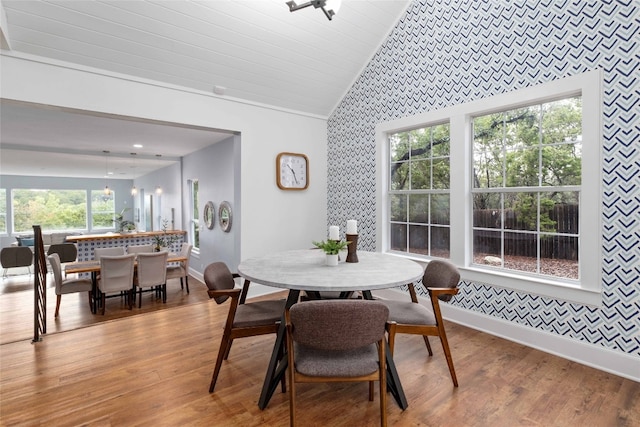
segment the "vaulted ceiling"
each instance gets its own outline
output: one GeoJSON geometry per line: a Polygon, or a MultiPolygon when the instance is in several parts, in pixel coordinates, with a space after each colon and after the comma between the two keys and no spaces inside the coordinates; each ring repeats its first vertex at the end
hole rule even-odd
{"type": "MultiPolygon", "coordinates": [[[[75,1],[70,0],[2,0],[2,45],[4,55],[32,55],[156,81],[288,110],[295,110],[322,117],[329,116],[411,2],[407,0],[344,0],[337,15],[330,22],[320,10],[310,7],[291,13],[283,0],[142,1],[138,0],[75,1]]],[[[27,130],[5,125],[24,113],[25,106],[2,102],[2,144],[14,149],[21,145],[38,148],[39,144],[61,151],[57,141],[37,142],[43,135],[27,135],[27,130]]],[[[198,148],[198,143],[186,144],[183,152],[163,153],[163,147],[156,142],[149,152],[178,157],[198,148]]],[[[91,116],[89,122],[109,120],[104,126],[114,125],[116,120],[91,116]]],[[[2,155],[2,174],[10,169],[2,155]]],[[[9,156],[14,164],[19,156],[9,156]]],[[[67,135],[66,144],[75,136],[67,135]]]]}

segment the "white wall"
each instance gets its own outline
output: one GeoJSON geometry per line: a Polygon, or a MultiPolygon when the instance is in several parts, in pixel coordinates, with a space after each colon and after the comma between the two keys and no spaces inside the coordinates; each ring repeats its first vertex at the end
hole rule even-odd
{"type": "Polygon", "coordinates": [[[92,69],[81,69],[69,64],[51,63],[41,58],[3,54],[1,58],[0,96],[7,99],[186,124],[234,131],[241,133],[240,155],[241,159],[240,184],[241,203],[243,212],[241,223],[233,225],[241,228],[241,259],[279,250],[310,247],[312,240],[326,238],[326,167],[326,120],[222,98],[211,94],[186,90],[92,69]],[[310,186],[305,192],[279,191],[275,182],[275,158],[280,151],[302,152],[310,158],[310,186]]]}
{"type": "MultiPolygon", "coordinates": [[[[168,229],[184,229],[182,225],[182,192],[180,180],[181,174],[181,165],[177,161],[176,163],[139,178],[134,181],[139,193],[135,200],[135,207],[140,209],[140,218],[143,219],[144,215],[144,202],[143,197],[146,195],[151,195],[153,202],[154,215],[153,222],[153,230],[160,230],[162,227],[162,220],[168,220],[168,229]],[[162,193],[158,195],[155,190],[158,186],[162,188],[162,193]]],[[[144,230],[144,222],[136,223],[139,229],[144,230]]]]}
{"type": "MultiPolygon", "coordinates": [[[[198,179],[198,209],[200,245],[199,250],[192,253],[190,269],[202,273],[205,267],[212,262],[219,261],[225,262],[229,266],[235,266],[241,261],[239,248],[241,232],[242,212],[239,204],[240,194],[236,195],[236,189],[239,185],[234,172],[234,165],[240,164],[240,157],[235,155],[235,146],[240,144],[240,137],[236,136],[231,137],[184,157],[182,161],[183,185],[185,220],[189,209],[188,203],[190,190],[187,180],[198,179]],[[226,201],[231,205],[232,217],[231,227],[228,232],[224,232],[219,225],[218,209],[222,201],[226,201]],[[214,225],[212,229],[207,228],[203,220],[203,211],[205,204],[210,201],[214,204],[215,212],[214,225]]],[[[189,227],[185,221],[184,229],[189,227]]]]}

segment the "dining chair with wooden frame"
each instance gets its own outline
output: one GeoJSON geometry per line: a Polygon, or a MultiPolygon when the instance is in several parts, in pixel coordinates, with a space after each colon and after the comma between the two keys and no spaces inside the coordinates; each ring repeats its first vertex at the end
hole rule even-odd
{"type": "Polygon", "coordinates": [[[389,309],[389,321],[387,327],[390,352],[394,352],[395,335],[399,333],[423,335],[429,356],[433,355],[428,336],[439,336],[454,386],[458,387],[458,383],[442,317],[439,301],[448,301],[458,293],[458,285],[460,277],[458,269],[450,263],[442,260],[431,260],[427,266],[423,275],[422,284],[426,289],[430,298],[430,307],[423,305],[419,302],[415,288],[413,284],[408,284],[411,301],[381,300],[389,309]]]}
{"type": "Polygon", "coordinates": [[[380,424],[385,427],[387,423],[386,406],[386,399],[385,326],[390,312],[383,303],[373,300],[334,299],[303,302],[294,305],[286,312],[288,370],[290,401],[290,426],[296,426],[296,383],[339,382],[369,382],[369,400],[374,401],[374,382],[379,381],[380,409],[380,424]]]}
{"type": "MultiPolygon", "coordinates": [[[[204,273],[204,279],[207,286],[209,297],[214,299],[217,304],[221,304],[230,299],[230,305],[209,389],[210,394],[214,391],[223,360],[227,359],[234,339],[273,333],[277,333],[280,322],[284,312],[286,300],[265,300],[247,303],[246,299],[250,282],[245,280],[242,289],[235,287],[235,279],[241,277],[236,273],[232,273],[224,262],[214,262],[206,267],[204,273]]],[[[284,389],[284,375],[282,384],[284,389]]]]}

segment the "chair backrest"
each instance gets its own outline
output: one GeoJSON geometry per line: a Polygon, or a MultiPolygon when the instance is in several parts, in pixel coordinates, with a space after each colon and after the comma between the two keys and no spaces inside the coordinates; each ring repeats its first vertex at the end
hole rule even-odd
{"type": "Polygon", "coordinates": [[[60,262],[74,262],[77,258],[77,248],[75,244],[71,243],[61,243],[59,244],[51,244],[47,252],[47,255],[58,254],[60,262]]]}
{"type": "Polygon", "coordinates": [[[189,265],[189,261],[193,246],[193,245],[186,242],[182,244],[181,249],[181,255],[186,257],[186,261],[182,262],[182,264],[185,270],[185,273],[188,274],[189,265]]]}
{"type": "MultiPolygon", "coordinates": [[[[422,282],[425,287],[444,288],[453,288],[457,287],[460,278],[460,274],[458,270],[455,266],[448,262],[440,260],[431,260],[427,266],[424,273],[422,282]]],[[[443,301],[449,301],[452,297],[452,295],[440,295],[438,298],[443,301]]]]}
{"type": "MultiPolygon", "coordinates": [[[[210,290],[226,290],[235,288],[235,283],[233,275],[224,262],[215,262],[210,264],[205,269],[204,276],[205,283],[210,290]]],[[[218,297],[213,297],[217,304],[221,304],[227,300],[230,296],[222,296],[218,297]]]]}
{"type": "Polygon", "coordinates": [[[94,249],[94,259],[96,260],[100,260],[102,256],[117,256],[124,255],[126,254],[125,249],[124,247],[111,247],[107,248],[98,248],[94,249]]]}
{"type": "Polygon", "coordinates": [[[135,255],[129,253],[128,255],[112,256],[101,256],[100,261],[100,279],[98,283],[102,293],[125,290],[129,290],[133,288],[134,267],[135,255]]]}
{"type": "Polygon", "coordinates": [[[56,294],[60,294],[63,279],[62,278],[62,272],[60,259],[58,253],[53,253],[47,256],[54,276],[56,294]]]}
{"type": "Polygon", "coordinates": [[[385,327],[389,314],[388,307],[379,301],[365,300],[319,300],[299,303],[292,306],[289,311],[290,321],[293,327],[292,332],[293,340],[305,346],[321,350],[350,350],[360,348],[379,341],[385,337],[385,327]]]}
{"type": "Polygon", "coordinates": [[[28,247],[24,246],[11,246],[3,248],[0,252],[1,265],[6,268],[29,266],[33,263],[33,254],[32,250],[28,247]]]}
{"type": "Polygon", "coordinates": [[[138,287],[148,287],[165,284],[167,272],[166,265],[167,264],[168,252],[162,251],[163,252],[141,253],[137,255],[137,269],[138,287]]]}
{"type": "Polygon", "coordinates": [[[128,246],[127,249],[127,253],[130,254],[146,253],[150,253],[154,252],[154,245],[152,244],[148,244],[146,245],[136,245],[128,246]]]}

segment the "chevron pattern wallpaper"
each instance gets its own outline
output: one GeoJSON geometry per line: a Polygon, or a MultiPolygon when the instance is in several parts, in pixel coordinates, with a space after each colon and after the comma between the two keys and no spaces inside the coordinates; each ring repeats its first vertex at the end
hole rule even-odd
{"type": "Polygon", "coordinates": [[[360,246],[367,250],[375,250],[376,190],[375,127],[377,123],[483,98],[599,68],[604,69],[602,218],[603,226],[603,306],[596,308],[504,289],[481,283],[461,283],[461,292],[451,304],[513,322],[640,357],[640,0],[415,0],[331,116],[328,125],[328,224],[345,223],[348,218],[359,218],[360,246]]]}

